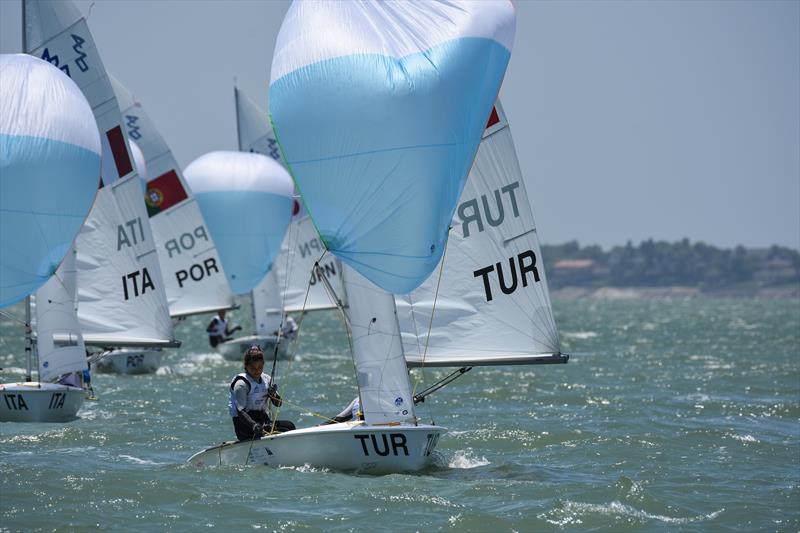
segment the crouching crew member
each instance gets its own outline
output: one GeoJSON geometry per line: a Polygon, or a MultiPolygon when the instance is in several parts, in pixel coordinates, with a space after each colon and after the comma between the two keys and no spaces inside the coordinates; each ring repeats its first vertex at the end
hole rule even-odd
{"type": "MultiPolygon", "coordinates": [[[[278,407],[283,403],[277,392],[277,386],[271,382],[270,376],[263,373],[264,363],[263,350],[258,346],[251,346],[244,354],[244,366],[245,372],[238,374],[231,382],[230,389],[229,410],[232,417],[235,432],[238,440],[247,440],[261,436],[272,428],[272,423],[268,414],[269,402],[278,407]]],[[[279,432],[294,430],[295,426],[291,421],[278,420],[275,424],[275,430],[279,432]]]]}

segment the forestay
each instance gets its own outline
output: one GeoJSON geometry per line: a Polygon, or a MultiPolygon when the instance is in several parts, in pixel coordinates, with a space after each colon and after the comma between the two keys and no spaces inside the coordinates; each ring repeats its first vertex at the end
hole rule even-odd
{"type": "Polygon", "coordinates": [[[285,158],[326,248],[381,288],[394,293],[408,293],[424,281],[441,259],[451,218],[508,63],[514,35],[515,18],[511,2],[357,2],[299,1],[292,4],[278,34],[272,66],[269,97],[271,118],[285,158]]]}
{"type": "Polygon", "coordinates": [[[39,380],[43,382],[54,381],[62,374],[84,370],[88,367],[84,342],[79,326],[77,314],[76,279],[77,279],[75,249],[71,248],[53,277],[41,288],[35,294],[36,303],[35,308],[36,319],[37,347],[39,363],[39,380]]]}
{"type": "Polygon", "coordinates": [[[195,160],[185,169],[184,174],[196,198],[211,235],[216,244],[232,291],[236,294],[243,295],[249,293],[268,273],[279,251],[291,217],[292,201],[292,181],[285,169],[271,158],[255,153],[216,151],[204,155],[195,160]]]}
{"type": "Polygon", "coordinates": [[[0,56],[0,202],[0,308],[22,299],[43,285],[55,271],[78,232],[91,207],[98,185],[100,169],[100,139],[90,106],[78,87],[64,74],[44,61],[23,54],[0,56]]]}
{"type": "Polygon", "coordinates": [[[350,304],[346,312],[351,333],[362,410],[366,424],[379,424],[415,421],[414,405],[403,350],[393,296],[377,287],[346,264],[343,277],[350,304]]]}
{"type": "Polygon", "coordinates": [[[145,199],[162,272],[171,316],[183,316],[231,308],[235,305],[216,247],[195,200],[169,147],[141,105],[119,81],[110,76],[113,88],[121,108],[127,134],[139,144],[144,155],[148,171],[148,181],[145,199]]]}
{"type": "Polygon", "coordinates": [[[492,112],[474,163],[453,219],[437,297],[438,269],[412,294],[395,297],[408,366],[449,366],[554,362],[561,362],[559,340],[554,320],[533,216],[508,123],[498,100],[492,112]],[[429,338],[428,331],[434,299],[435,311],[429,338]]]}
{"type": "Polygon", "coordinates": [[[49,61],[71,77],[83,92],[91,107],[101,133],[102,153],[102,186],[88,218],[76,240],[78,256],[78,285],[80,326],[87,344],[109,346],[174,344],[163,283],[148,218],[141,195],[141,188],[134,168],[125,133],[122,128],[119,108],[105,70],[85,21],[70,1],[24,0],[25,48],[31,54],[49,61]]]}

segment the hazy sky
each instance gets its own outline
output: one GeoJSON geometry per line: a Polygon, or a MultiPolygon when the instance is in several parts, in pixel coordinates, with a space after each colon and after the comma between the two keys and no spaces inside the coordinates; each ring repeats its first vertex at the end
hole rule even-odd
{"type": "MultiPolygon", "coordinates": [[[[649,238],[675,240],[685,237],[723,246],[800,246],[800,1],[637,2],[517,2],[517,38],[501,95],[509,119],[542,241],[549,244],[573,240],[606,247],[649,238]]],[[[232,81],[265,109],[273,45],[288,1],[79,1],[75,3],[85,15],[93,2],[88,22],[106,67],[136,95],[160,130],[183,167],[203,153],[218,149],[237,149],[232,81]]],[[[0,50],[5,53],[20,51],[20,5],[18,0],[0,0],[0,50]]]]}

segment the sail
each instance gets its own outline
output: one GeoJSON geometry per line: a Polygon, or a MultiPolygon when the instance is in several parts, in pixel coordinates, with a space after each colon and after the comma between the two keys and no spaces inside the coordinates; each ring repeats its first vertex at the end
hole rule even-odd
{"type": "Polygon", "coordinates": [[[406,358],[410,366],[449,366],[561,362],[559,339],[551,307],[535,223],[506,117],[498,100],[492,112],[474,163],[454,217],[442,268],[440,286],[438,269],[412,294],[395,297],[406,358]],[[433,324],[430,313],[435,300],[433,324]]]}
{"type": "Polygon", "coordinates": [[[344,281],[350,304],[346,312],[350,327],[362,409],[367,424],[381,424],[397,422],[409,422],[415,420],[414,405],[403,350],[393,296],[373,284],[346,264],[344,272],[344,281]]]}
{"type": "Polygon", "coordinates": [[[235,294],[247,294],[266,276],[278,254],[290,220],[292,207],[292,181],[285,169],[277,162],[263,155],[252,153],[218,151],[203,155],[188,165],[183,174],[193,192],[219,253],[230,287],[235,294]]]}
{"type": "Polygon", "coordinates": [[[100,138],[91,108],[80,90],[70,78],[44,61],[22,54],[4,55],[0,56],[0,194],[0,307],[8,306],[26,297],[44,284],[56,270],[78,232],[90,209],[96,193],[100,171],[100,138]]]}
{"type": "Polygon", "coordinates": [[[129,138],[128,140],[134,164],[134,167],[139,178],[142,189],[143,197],[146,192],[147,186],[147,167],[144,155],[137,143],[129,138]]]}
{"type": "Polygon", "coordinates": [[[378,286],[395,294],[409,293],[426,279],[441,259],[450,222],[508,63],[515,30],[514,8],[509,1],[399,2],[353,2],[301,1],[292,3],[279,32],[273,59],[269,94],[270,116],[285,159],[326,248],[378,286]]]}
{"type": "Polygon", "coordinates": [[[111,75],[111,82],[120,105],[128,136],[139,144],[146,161],[148,176],[146,203],[164,281],[171,316],[183,316],[231,308],[235,305],[216,247],[195,200],[170,149],[141,105],[121,83],[111,75]]]}
{"type": "Polygon", "coordinates": [[[255,329],[255,334],[268,336],[273,335],[280,329],[282,320],[282,312],[278,280],[274,267],[257,286],[252,291],[252,300],[255,329]]]}
{"type": "Polygon", "coordinates": [[[240,151],[259,153],[270,157],[285,166],[274,134],[269,124],[269,119],[263,111],[236,87],[234,87],[234,92],[237,121],[237,136],[240,151]]]}
{"type": "Polygon", "coordinates": [[[39,379],[44,382],[57,380],[62,374],[84,370],[88,367],[84,342],[79,326],[77,314],[76,279],[77,279],[75,250],[71,247],[55,275],[42,287],[35,294],[36,303],[35,310],[36,317],[37,347],[39,363],[39,379]]]}
{"type": "Polygon", "coordinates": [[[314,268],[314,264],[319,261],[322,275],[326,277],[337,296],[343,305],[348,305],[342,279],[342,261],[332,254],[323,255],[324,247],[310,217],[307,216],[291,223],[279,255],[274,264],[278,274],[284,310],[288,312],[320,310],[337,308],[337,303],[332,301],[319,277],[319,273],[314,268]]]}
{"type": "Polygon", "coordinates": [[[122,128],[120,111],[106,72],[85,21],[71,1],[23,0],[25,47],[28,53],[46,60],[58,67],[74,81],[89,102],[101,135],[101,167],[102,185],[91,211],[75,242],[77,251],[79,314],[80,326],[86,343],[104,346],[153,346],[174,344],[164,288],[149,222],[125,133],[122,128]]]}

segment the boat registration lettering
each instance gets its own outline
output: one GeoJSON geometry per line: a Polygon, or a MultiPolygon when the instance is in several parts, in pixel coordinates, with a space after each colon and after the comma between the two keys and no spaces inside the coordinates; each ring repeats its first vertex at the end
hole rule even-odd
{"type": "Polygon", "coordinates": [[[457,211],[461,223],[463,239],[470,236],[470,224],[473,222],[479,233],[485,231],[484,220],[492,227],[500,226],[505,220],[507,209],[516,219],[520,215],[514,190],[519,187],[519,182],[515,182],[495,190],[488,196],[494,198],[494,207],[490,207],[490,202],[486,194],[482,195],[480,204],[477,198],[465,201],[459,204],[457,211]],[[491,212],[495,207],[496,215],[491,212]]]}
{"type": "Polygon", "coordinates": [[[146,267],[139,271],[135,271],[129,274],[122,276],[122,281],[124,296],[124,300],[129,300],[130,296],[137,297],[141,295],[144,295],[147,289],[155,290],[155,287],[151,277],[148,272],[146,267]],[[130,291],[128,280],[130,280],[130,291]]]}
{"type": "Polygon", "coordinates": [[[10,410],[29,410],[29,409],[22,395],[23,394],[9,394],[5,393],[7,394],[3,394],[6,406],[10,410]]]}
{"type": "Polygon", "coordinates": [[[473,272],[474,277],[482,277],[487,302],[492,301],[493,297],[490,280],[490,276],[492,272],[496,272],[498,283],[503,294],[509,295],[515,292],[518,287],[517,264],[519,265],[519,271],[523,288],[528,286],[528,273],[532,274],[534,283],[540,281],[540,277],[536,265],[536,255],[531,249],[518,254],[516,258],[512,257],[508,259],[509,266],[508,273],[504,272],[503,264],[498,262],[473,272]]]}
{"type": "Polygon", "coordinates": [[[211,276],[213,272],[220,273],[216,263],[216,259],[212,257],[204,260],[202,265],[197,263],[193,264],[187,269],[178,270],[175,274],[178,282],[179,287],[183,287],[185,281],[189,279],[197,282],[202,280],[207,276],[211,276]]]}
{"type": "Polygon", "coordinates": [[[59,409],[64,407],[66,397],[65,393],[58,392],[54,392],[51,397],[48,409],[59,409]]]}
{"type": "Polygon", "coordinates": [[[401,433],[392,433],[387,436],[384,432],[379,435],[374,434],[354,435],[355,439],[360,440],[363,452],[365,456],[370,456],[370,449],[376,454],[380,456],[388,456],[390,453],[395,456],[401,455],[398,452],[402,449],[403,455],[408,456],[407,440],[405,435],[401,433]],[[367,446],[369,442],[372,446],[367,446]]]}
{"type": "Polygon", "coordinates": [[[118,225],[118,231],[117,250],[120,251],[124,245],[129,248],[137,244],[145,242],[146,238],[143,229],[141,218],[138,217],[118,225]]]}
{"type": "Polygon", "coordinates": [[[200,225],[190,232],[182,233],[179,237],[171,239],[165,242],[165,249],[168,253],[169,258],[173,258],[173,253],[180,255],[182,252],[192,250],[196,245],[198,241],[205,241],[207,244],[209,240],[208,235],[204,226],[200,225]]]}
{"type": "MultiPolygon", "coordinates": [[[[74,60],[74,64],[78,67],[81,72],[85,72],[89,70],[89,66],[86,60],[88,56],[82,49],[85,39],[78,35],[71,32],[70,36],[73,42],[72,50],[78,55],[74,60]]],[[[51,54],[49,48],[45,47],[42,53],[41,58],[57,67],[71,78],[72,76],[70,72],[68,62],[62,65],[58,54],[51,54]]]]}
{"type": "Polygon", "coordinates": [[[126,367],[136,367],[143,364],[144,358],[144,354],[134,354],[132,355],[128,355],[126,359],[126,367]]]}

